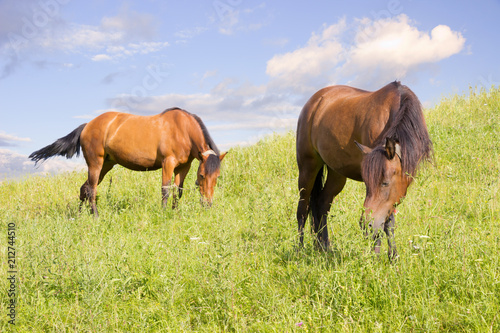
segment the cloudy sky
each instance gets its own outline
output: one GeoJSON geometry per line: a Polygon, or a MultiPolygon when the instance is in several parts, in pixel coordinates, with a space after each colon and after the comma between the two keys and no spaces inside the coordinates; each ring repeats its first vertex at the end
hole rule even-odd
{"type": "Polygon", "coordinates": [[[252,143],[269,133],[295,128],[297,117],[303,105],[314,92],[327,85],[346,84],[369,90],[375,90],[396,79],[412,88],[425,106],[431,106],[450,94],[468,92],[469,86],[489,88],[500,83],[500,63],[498,59],[500,1],[353,0],[301,1],[198,0],[176,1],[145,0],[141,1],[63,0],[0,0],[0,180],[26,173],[82,168],[82,159],[52,159],[35,170],[27,155],[67,134],[81,124],[108,110],[116,110],[145,115],[156,114],[169,107],[177,106],[199,115],[205,122],[221,149],[252,143]]]}

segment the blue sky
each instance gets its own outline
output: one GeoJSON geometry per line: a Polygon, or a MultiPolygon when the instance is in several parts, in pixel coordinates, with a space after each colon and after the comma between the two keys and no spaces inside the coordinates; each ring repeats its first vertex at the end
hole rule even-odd
{"type": "Polygon", "coordinates": [[[444,96],[468,92],[469,86],[489,88],[500,83],[499,38],[500,1],[422,1],[412,0],[356,1],[261,1],[235,0],[182,1],[22,0],[0,0],[0,179],[19,176],[24,173],[41,173],[82,167],[82,159],[51,159],[35,170],[27,155],[65,135],[81,124],[108,110],[116,110],[146,115],[158,113],[167,108],[177,106],[199,115],[205,122],[220,149],[250,144],[270,133],[293,129],[302,106],[314,92],[327,85],[346,84],[369,90],[375,90],[396,79],[409,86],[426,106],[432,106],[444,96]]]}

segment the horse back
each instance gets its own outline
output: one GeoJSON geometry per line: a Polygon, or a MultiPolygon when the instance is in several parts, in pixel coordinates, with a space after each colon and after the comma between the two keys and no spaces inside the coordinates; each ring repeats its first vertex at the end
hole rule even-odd
{"type": "Polygon", "coordinates": [[[142,116],[116,112],[108,112],[101,115],[89,122],[81,136],[82,147],[85,154],[100,155],[132,170],[153,170],[161,168],[164,159],[170,157],[176,158],[181,163],[186,162],[189,158],[191,148],[185,123],[190,121],[183,113],[175,110],[169,112],[151,116],[142,116]]]}
{"type": "Polygon", "coordinates": [[[299,117],[297,129],[297,157],[300,163],[300,156],[316,156],[333,169],[349,178],[361,180],[360,167],[362,159],[362,152],[356,147],[354,140],[370,147],[374,145],[387,127],[393,114],[399,109],[400,99],[399,84],[392,83],[376,91],[371,92],[347,86],[334,86],[323,88],[313,95],[305,105],[299,117]]]}

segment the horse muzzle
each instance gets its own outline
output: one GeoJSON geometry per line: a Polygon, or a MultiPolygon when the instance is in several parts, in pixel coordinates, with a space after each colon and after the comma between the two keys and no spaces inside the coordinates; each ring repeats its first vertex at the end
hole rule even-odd
{"type": "Polygon", "coordinates": [[[202,196],[200,199],[200,203],[204,208],[208,208],[207,209],[212,207],[212,200],[210,199],[208,199],[202,196]]]}
{"type": "Polygon", "coordinates": [[[376,239],[379,231],[384,230],[384,226],[387,220],[389,219],[390,215],[384,216],[383,214],[375,215],[370,210],[366,210],[362,214],[359,221],[361,229],[364,230],[364,236],[367,237],[370,230],[372,231],[372,235],[373,239],[376,239]]]}

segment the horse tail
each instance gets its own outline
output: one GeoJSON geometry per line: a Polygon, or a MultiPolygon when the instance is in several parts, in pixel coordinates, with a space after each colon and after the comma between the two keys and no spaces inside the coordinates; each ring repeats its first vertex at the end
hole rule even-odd
{"type": "Polygon", "coordinates": [[[57,155],[64,156],[69,159],[75,155],[75,152],[78,157],[80,154],[80,136],[83,130],[87,123],[81,125],[73,131],[64,137],[60,138],[53,143],[45,147],[30,154],[29,158],[37,164],[41,159],[43,161],[49,158],[57,155]]]}
{"type": "Polygon", "coordinates": [[[321,216],[319,216],[319,207],[321,203],[319,201],[319,196],[322,191],[324,187],[326,171],[326,165],[322,166],[317,175],[311,192],[309,204],[310,209],[311,221],[311,228],[313,228],[315,224],[319,224],[320,222],[321,216]]]}

